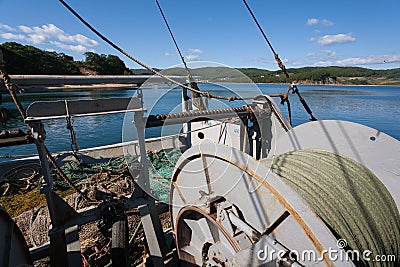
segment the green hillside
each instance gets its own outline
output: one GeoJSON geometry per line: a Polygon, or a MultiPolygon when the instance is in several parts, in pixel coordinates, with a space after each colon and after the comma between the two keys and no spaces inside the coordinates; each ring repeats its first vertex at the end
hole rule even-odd
{"type": "Polygon", "coordinates": [[[57,75],[102,74],[114,75],[131,74],[131,72],[126,67],[123,61],[114,55],[97,54],[93,52],[85,52],[85,61],[75,61],[72,56],[67,55],[63,53],[59,53],[52,51],[45,51],[29,45],[24,45],[14,42],[7,42],[0,45],[6,65],[7,72],[10,74],[29,74],[34,75],[36,74],[57,75]]]}
{"type": "MultiPolygon", "coordinates": [[[[298,83],[311,84],[335,84],[358,85],[400,85],[400,68],[385,70],[375,70],[357,67],[339,67],[333,66],[331,67],[308,67],[287,69],[290,75],[292,80],[298,83]]],[[[252,81],[256,83],[287,83],[288,81],[285,75],[280,71],[272,71],[255,68],[240,68],[234,69],[223,67],[208,67],[204,68],[192,69],[192,75],[197,76],[198,80],[214,82],[248,82],[252,81]]],[[[163,71],[169,75],[186,75],[184,69],[180,68],[174,68],[163,71]]]]}
{"type": "MultiPolygon", "coordinates": [[[[70,56],[63,53],[44,51],[33,46],[20,44],[15,42],[7,42],[0,45],[3,52],[7,71],[11,74],[22,74],[73,75],[92,75],[96,74],[107,75],[147,75],[151,74],[148,70],[140,69],[128,69],[120,58],[114,55],[97,54],[93,52],[85,52],[85,60],[81,61],[76,61],[70,56]]],[[[358,67],[343,67],[332,66],[328,67],[312,67],[294,68],[288,69],[292,79],[297,83],[316,84],[373,85],[400,85],[400,68],[384,70],[375,70],[358,67]]],[[[243,82],[270,83],[287,83],[288,81],[284,74],[280,71],[272,71],[255,68],[239,68],[235,69],[224,67],[206,67],[193,69],[192,74],[201,81],[216,82],[243,82]]],[[[166,69],[162,72],[169,75],[177,75],[186,76],[185,70],[181,68],[166,69]]]]}
{"type": "MultiPolygon", "coordinates": [[[[299,83],[322,84],[349,84],[372,85],[400,85],[400,68],[385,70],[375,70],[357,67],[343,67],[331,66],[329,67],[309,67],[288,69],[291,78],[299,83]]],[[[264,83],[276,83],[287,82],[285,75],[280,71],[268,71],[260,69],[249,69],[238,69],[248,76],[255,82],[264,83]]]]}

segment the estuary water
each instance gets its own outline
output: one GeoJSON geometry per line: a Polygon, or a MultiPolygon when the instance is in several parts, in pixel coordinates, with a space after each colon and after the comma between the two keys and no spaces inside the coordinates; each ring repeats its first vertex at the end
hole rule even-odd
{"type": "MultiPolygon", "coordinates": [[[[350,121],[366,125],[388,134],[395,138],[400,140],[400,86],[336,86],[298,85],[299,89],[303,97],[311,108],[315,117],[321,120],[329,120],[333,119],[350,121]]],[[[130,122],[133,118],[132,114],[110,114],[101,116],[77,117],[72,120],[80,149],[111,144],[135,139],[134,128],[130,122]],[[125,133],[123,139],[123,130],[124,120],[126,127],[130,127],[125,133]]],[[[181,111],[181,89],[165,85],[163,86],[152,86],[143,88],[144,102],[149,114],[176,112],[181,111]]],[[[34,101],[39,101],[106,98],[113,97],[131,97],[136,94],[136,90],[129,89],[107,90],[106,88],[102,90],[71,92],[26,93],[19,95],[23,105],[26,107],[34,101]]],[[[229,96],[233,94],[246,97],[251,95],[281,93],[286,91],[289,85],[269,84],[225,84],[221,85],[209,84],[199,84],[200,88],[214,94],[229,96]]],[[[46,134],[46,142],[51,152],[70,150],[70,138],[65,119],[45,121],[46,134]]],[[[296,95],[290,94],[293,127],[308,121],[310,117],[303,108],[296,95]]],[[[34,144],[20,146],[0,148],[0,156],[37,153],[34,144]]],[[[157,128],[146,130],[146,138],[180,132],[180,126],[170,126],[163,129],[157,128]]],[[[213,100],[209,103],[212,108],[222,108],[228,106],[242,106],[245,101],[238,101],[230,102],[213,100]]],[[[1,129],[24,128],[24,124],[18,118],[14,118],[4,125],[0,125],[1,129]]],[[[16,115],[17,111],[9,96],[4,95],[2,105],[16,115]]],[[[287,107],[279,104],[279,99],[275,99],[285,116],[287,116],[287,107]]]]}

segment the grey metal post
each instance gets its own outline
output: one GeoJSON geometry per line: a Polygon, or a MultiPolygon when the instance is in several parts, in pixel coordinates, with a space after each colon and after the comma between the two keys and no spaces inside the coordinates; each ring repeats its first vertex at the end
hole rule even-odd
{"type": "MultiPolygon", "coordinates": [[[[155,266],[164,266],[164,257],[166,253],[166,244],[162,227],[153,198],[147,204],[139,207],[139,211],[150,251],[150,256],[155,266]]],[[[148,169],[151,164],[147,158],[145,143],[145,127],[143,115],[144,111],[140,111],[134,113],[134,123],[137,129],[137,133],[140,153],[139,161],[142,165],[142,169],[137,183],[141,189],[135,187],[135,191],[130,198],[146,197],[146,193],[150,193],[150,186],[148,169]]]]}
{"type": "Polygon", "coordinates": [[[161,223],[154,202],[144,205],[138,207],[139,211],[146,238],[147,244],[149,248],[149,254],[154,266],[164,266],[164,256],[165,258],[167,248],[163,231],[161,223]]]}
{"type": "Polygon", "coordinates": [[[68,267],[69,266],[74,266],[80,267],[78,266],[83,266],[82,264],[81,249],[79,239],[79,226],[77,225],[73,225],[75,226],[70,227],[65,230],[65,235],[67,246],[68,267]]]}
{"type": "MultiPolygon", "coordinates": [[[[189,102],[189,98],[187,94],[187,89],[183,88],[182,89],[182,112],[186,112],[191,110],[190,104],[189,102]]],[[[183,123],[183,132],[190,132],[191,130],[191,123],[189,122],[185,123],[183,123]]],[[[187,147],[191,147],[191,133],[187,133],[185,137],[186,139],[186,143],[187,147]]]]}
{"type": "Polygon", "coordinates": [[[53,229],[49,231],[50,243],[50,262],[50,266],[67,266],[67,246],[65,238],[65,234],[57,231],[57,227],[60,223],[57,217],[55,212],[51,212],[56,210],[54,203],[52,193],[52,188],[53,180],[50,172],[48,158],[47,160],[46,150],[44,145],[44,141],[46,136],[43,124],[39,121],[34,121],[30,123],[35,143],[38,153],[40,161],[42,172],[44,178],[44,182],[41,187],[41,193],[45,194],[45,196],[53,229]]]}
{"type": "MultiPolygon", "coordinates": [[[[142,167],[137,183],[139,185],[140,189],[148,193],[150,192],[150,186],[148,169],[150,165],[150,163],[148,159],[147,158],[147,154],[145,144],[145,128],[143,114],[145,113],[142,111],[138,111],[140,112],[135,112],[134,117],[134,123],[136,127],[137,131],[138,140],[140,156],[139,154],[139,162],[141,163],[142,167]]],[[[139,191],[136,187],[134,193],[135,197],[139,196],[137,192],[139,191]]],[[[139,192],[142,196],[144,195],[139,192]]]]}
{"type": "Polygon", "coordinates": [[[29,124],[31,127],[34,140],[38,153],[44,180],[41,189],[41,193],[45,194],[46,201],[48,206],[52,227],[53,228],[49,231],[50,243],[50,266],[82,266],[81,255],[76,253],[76,250],[80,250],[78,231],[78,227],[74,228],[74,231],[69,231],[70,235],[66,239],[66,234],[63,226],[69,221],[67,220],[78,216],[75,210],[70,207],[67,203],[56,194],[52,190],[53,179],[51,174],[47,157],[47,151],[44,144],[46,136],[43,124],[39,121],[30,121],[29,124]],[[72,243],[68,244],[70,240],[72,243]]]}

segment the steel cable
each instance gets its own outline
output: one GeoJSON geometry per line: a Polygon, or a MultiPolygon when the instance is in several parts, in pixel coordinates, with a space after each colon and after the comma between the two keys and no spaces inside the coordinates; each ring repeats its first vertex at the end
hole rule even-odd
{"type": "Polygon", "coordinates": [[[225,97],[217,95],[213,95],[209,92],[197,90],[172,79],[147,65],[131,55],[118,46],[98,31],[92,26],[64,1],[63,0],[59,0],[68,10],[86,26],[100,38],[122,54],[132,60],[139,65],[150,71],[154,74],[158,76],[163,78],[168,81],[183,88],[201,95],[205,97],[210,98],[221,99],[229,101],[229,102],[237,100],[246,100],[246,98],[236,97],[237,96],[225,97]]]}
{"type": "MultiPolygon", "coordinates": [[[[299,99],[302,104],[304,108],[310,116],[310,121],[314,121],[318,120],[314,117],[310,108],[300,94],[298,89],[294,82],[292,80],[285,66],[274,49],[272,45],[267,37],[258,21],[249,5],[248,4],[246,0],[243,0],[243,2],[253,19],[262,35],[264,39],[267,43],[271,50],[278,65],[287,78],[291,84],[288,89],[286,93],[283,98],[287,100],[289,91],[292,90],[292,93],[294,93],[298,95],[299,99]]],[[[282,100],[281,102],[282,104],[286,101],[282,100]]]]}

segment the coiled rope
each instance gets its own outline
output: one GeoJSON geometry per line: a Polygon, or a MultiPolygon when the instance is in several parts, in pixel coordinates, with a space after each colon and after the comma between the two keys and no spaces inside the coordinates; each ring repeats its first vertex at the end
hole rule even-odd
{"type": "Polygon", "coordinates": [[[346,240],[348,245],[346,249],[357,250],[361,256],[364,250],[372,251],[371,258],[378,255],[395,255],[396,262],[383,262],[365,261],[360,255],[360,261],[356,262],[356,266],[400,266],[400,215],[394,200],[386,188],[378,178],[367,168],[354,160],[332,152],[318,149],[309,149],[285,153],[275,158],[271,167],[272,171],[277,174],[291,187],[299,194],[327,225],[338,239],[342,238],[346,240]]]}

